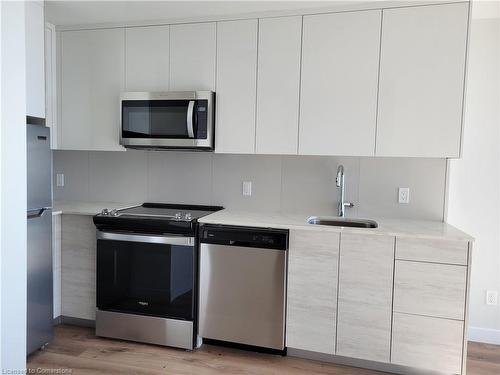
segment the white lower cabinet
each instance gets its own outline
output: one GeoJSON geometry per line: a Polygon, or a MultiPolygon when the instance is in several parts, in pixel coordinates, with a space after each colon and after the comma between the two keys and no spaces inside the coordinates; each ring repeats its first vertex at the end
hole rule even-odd
{"type": "Polygon", "coordinates": [[[287,304],[286,343],[287,347],[321,353],[334,354],[335,350],[335,342],[336,320],[339,241],[339,234],[334,232],[309,230],[291,230],[290,235],[287,304]]]}
{"type": "Polygon", "coordinates": [[[385,362],[390,360],[391,323],[392,307],[394,248],[395,238],[391,236],[352,234],[342,233],[340,243],[339,287],[338,304],[337,345],[336,355],[385,362]]]}
{"type": "Polygon", "coordinates": [[[461,259],[463,250],[467,249],[466,259],[470,259],[470,242],[442,239],[434,240],[393,236],[381,234],[352,233],[312,230],[290,230],[287,304],[286,344],[288,348],[338,356],[331,359],[346,357],[360,360],[359,365],[364,366],[371,361],[385,364],[390,372],[393,365],[396,372],[401,370],[400,366],[410,367],[419,371],[432,371],[445,374],[464,374],[466,343],[464,337],[467,315],[466,309],[467,301],[469,263],[462,265],[421,261],[429,255],[429,247],[435,249],[431,259],[461,259]],[[398,245],[400,255],[404,254],[407,260],[398,259],[398,245]],[[423,252],[416,251],[421,244],[423,252]],[[406,246],[410,251],[401,251],[406,246]]]}
{"type": "Polygon", "coordinates": [[[398,313],[394,313],[393,322],[392,355],[392,363],[407,366],[425,369],[448,374],[462,374],[462,359],[464,324],[463,321],[444,319],[432,317],[398,313]]]}
{"type": "Polygon", "coordinates": [[[53,319],[58,318],[61,314],[61,274],[62,270],[61,259],[62,239],[62,235],[61,214],[53,214],[52,219],[52,254],[53,290],[53,319]]]}
{"type": "Polygon", "coordinates": [[[61,316],[90,320],[95,320],[96,300],[96,231],[91,215],[71,215],[63,214],[61,218],[61,316]]]}
{"type": "MultiPolygon", "coordinates": [[[[419,261],[395,260],[393,318],[392,351],[391,363],[451,374],[462,374],[464,340],[464,327],[466,316],[467,278],[468,266],[433,263],[419,261]]],[[[463,246],[457,246],[457,252],[468,245],[464,241],[463,246]]],[[[443,242],[444,249],[449,249],[449,245],[443,242]]],[[[439,248],[435,248],[435,252],[439,252],[439,248]]]]}

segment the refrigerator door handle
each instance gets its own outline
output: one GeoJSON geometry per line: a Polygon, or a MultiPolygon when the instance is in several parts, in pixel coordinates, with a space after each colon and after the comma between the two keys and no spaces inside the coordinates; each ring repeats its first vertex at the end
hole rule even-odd
{"type": "Polygon", "coordinates": [[[34,210],[31,210],[27,212],[27,218],[28,220],[30,219],[42,217],[45,212],[46,211],[50,209],[49,207],[45,207],[43,208],[38,209],[34,210]]]}

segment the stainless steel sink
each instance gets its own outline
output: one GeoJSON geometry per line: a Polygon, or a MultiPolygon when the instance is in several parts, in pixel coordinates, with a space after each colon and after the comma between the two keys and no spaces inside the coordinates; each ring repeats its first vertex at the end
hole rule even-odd
{"type": "Polygon", "coordinates": [[[364,219],[354,219],[337,217],[319,217],[313,216],[307,219],[307,223],[317,225],[338,226],[347,227],[370,228],[377,228],[378,226],[377,222],[372,220],[364,219]]]}

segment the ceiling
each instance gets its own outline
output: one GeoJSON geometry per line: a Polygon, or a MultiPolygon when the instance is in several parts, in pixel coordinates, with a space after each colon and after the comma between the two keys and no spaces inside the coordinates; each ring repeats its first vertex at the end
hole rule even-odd
{"type": "MultiPolygon", "coordinates": [[[[351,6],[360,6],[376,2],[385,2],[392,3],[396,1],[384,0],[293,1],[188,1],[147,0],[141,1],[124,1],[120,0],[108,1],[89,0],[85,1],[69,0],[46,0],[46,17],[48,21],[58,26],[90,25],[103,24],[142,24],[150,22],[184,20],[200,20],[210,18],[238,16],[246,14],[269,12],[280,12],[351,6]]],[[[473,0],[472,14],[473,18],[498,18],[500,13],[499,1],[483,0],[473,0]]],[[[399,3],[410,4],[415,0],[400,0],[399,3]]],[[[427,0],[427,2],[442,2],[446,0],[427,0]]]]}
{"type": "Polygon", "coordinates": [[[367,0],[359,1],[354,0],[346,1],[67,1],[49,1],[45,1],[46,7],[46,17],[48,21],[58,26],[124,23],[143,23],[149,21],[206,18],[219,16],[224,17],[235,15],[273,11],[288,11],[350,5],[358,3],[367,3],[367,0]]]}
{"type": "Polygon", "coordinates": [[[315,1],[173,1],[81,1],[67,0],[61,1],[47,0],[45,4],[46,20],[58,26],[109,24],[124,24],[145,23],[149,21],[170,20],[184,20],[234,16],[246,14],[279,11],[309,10],[321,8],[343,7],[370,3],[374,0],[315,1]]]}

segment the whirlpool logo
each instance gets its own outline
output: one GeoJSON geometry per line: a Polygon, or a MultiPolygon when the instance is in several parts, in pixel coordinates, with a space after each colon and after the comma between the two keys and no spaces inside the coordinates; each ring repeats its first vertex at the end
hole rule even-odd
{"type": "Polygon", "coordinates": [[[138,301],[138,304],[142,306],[149,306],[149,303],[144,301],[138,301]]]}

